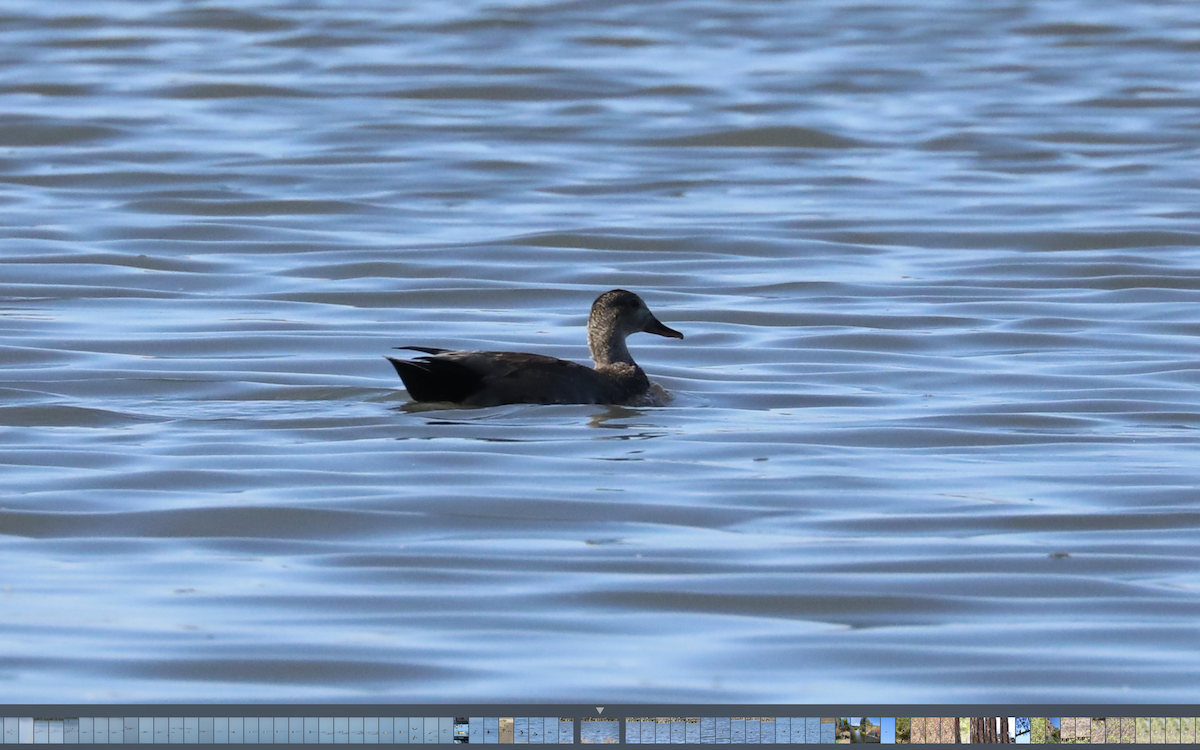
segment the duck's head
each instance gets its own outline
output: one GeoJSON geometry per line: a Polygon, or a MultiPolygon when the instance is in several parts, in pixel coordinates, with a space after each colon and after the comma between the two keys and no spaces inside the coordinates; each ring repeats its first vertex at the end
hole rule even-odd
{"type": "Polygon", "coordinates": [[[632,363],[624,344],[625,338],[633,333],[645,332],[667,337],[683,339],[683,334],[666,326],[654,316],[645,303],[637,294],[621,289],[614,289],[600,295],[593,304],[588,323],[588,339],[593,358],[599,365],[615,361],[626,361],[632,363]]]}
{"type": "Polygon", "coordinates": [[[645,303],[637,294],[621,289],[614,289],[599,296],[592,305],[588,326],[590,330],[609,330],[623,338],[638,332],[645,332],[667,337],[683,339],[683,334],[666,326],[654,316],[645,303]]]}

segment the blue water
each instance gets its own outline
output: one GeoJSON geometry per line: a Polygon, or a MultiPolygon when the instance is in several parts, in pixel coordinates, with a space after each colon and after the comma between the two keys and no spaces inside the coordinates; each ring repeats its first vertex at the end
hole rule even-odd
{"type": "Polygon", "coordinates": [[[581,721],[581,744],[618,744],[620,724],[619,720],[581,721]]]}
{"type": "Polygon", "coordinates": [[[1183,2],[783,3],[724,0],[621,4],[523,3],[9,2],[0,13],[0,698],[26,702],[296,701],[875,702],[1195,702],[1200,508],[1200,353],[1199,4],[1183,2]],[[613,286],[636,290],[683,341],[634,336],[630,351],[674,400],[665,408],[510,407],[414,410],[383,355],[402,345],[510,349],[587,360],[583,326],[592,298],[613,286]]]}

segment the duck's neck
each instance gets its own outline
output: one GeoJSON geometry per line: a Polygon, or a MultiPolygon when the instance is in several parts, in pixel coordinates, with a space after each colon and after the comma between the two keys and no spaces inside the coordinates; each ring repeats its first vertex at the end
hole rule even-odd
{"type": "Polygon", "coordinates": [[[605,330],[589,327],[588,336],[590,353],[597,369],[619,363],[637,366],[627,348],[624,337],[609,329],[605,330]]]}

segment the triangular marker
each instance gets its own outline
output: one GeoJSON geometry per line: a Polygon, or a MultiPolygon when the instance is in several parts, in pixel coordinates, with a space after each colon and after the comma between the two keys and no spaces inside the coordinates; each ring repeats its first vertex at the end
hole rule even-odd
{"type": "Polygon", "coordinates": [[[604,707],[596,707],[598,714],[602,714],[604,707]]]}

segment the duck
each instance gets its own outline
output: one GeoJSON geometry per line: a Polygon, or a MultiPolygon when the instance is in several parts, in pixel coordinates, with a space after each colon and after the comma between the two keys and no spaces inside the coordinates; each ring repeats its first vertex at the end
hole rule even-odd
{"type": "Polygon", "coordinates": [[[457,351],[421,346],[403,346],[396,349],[420,352],[425,356],[409,359],[387,356],[414,402],[447,402],[463,406],[480,407],[522,403],[553,404],[652,405],[661,400],[655,393],[664,394],[635,362],[626,345],[627,336],[641,332],[683,340],[683,334],[661,323],[638,294],[622,289],[613,289],[598,296],[592,305],[587,326],[588,344],[594,367],[539,354],[501,351],[457,351]]]}

